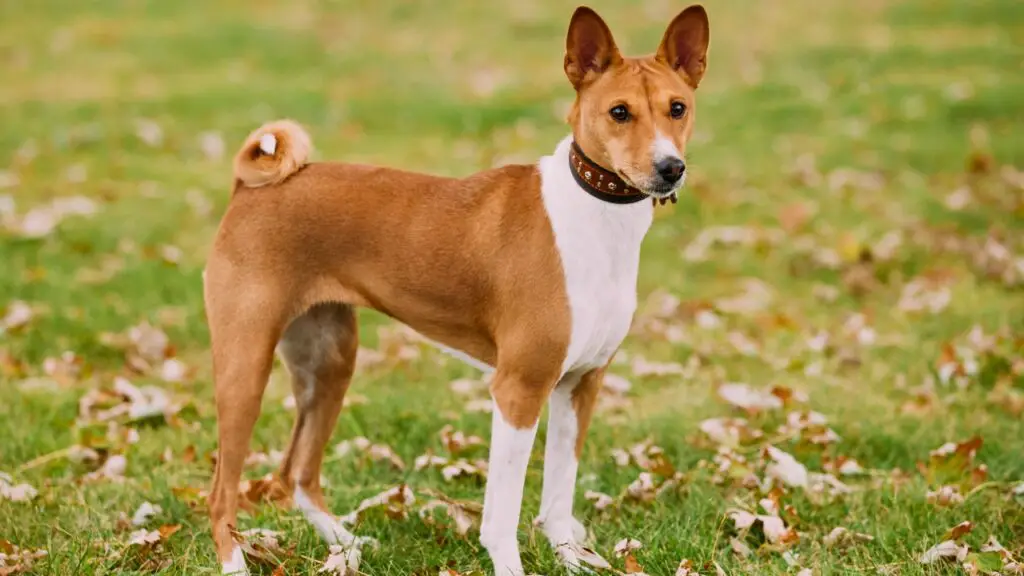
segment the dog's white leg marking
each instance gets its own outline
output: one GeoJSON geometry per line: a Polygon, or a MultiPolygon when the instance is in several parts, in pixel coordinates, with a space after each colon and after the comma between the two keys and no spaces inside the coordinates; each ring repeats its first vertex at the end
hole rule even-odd
{"type": "Polygon", "coordinates": [[[517,535],[527,467],[537,428],[536,423],[529,429],[517,429],[506,421],[497,407],[493,413],[488,475],[486,487],[480,540],[492,559],[496,576],[524,576],[524,572],[519,553],[517,535]]]}
{"type": "Polygon", "coordinates": [[[572,392],[580,380],[576,378],[568,378],[555,388],[549,400],[549,417],[546,441],[543,486],[541,506],[537,521],[564,565],[571,568],[579,567],[579,560],[576,553],[580,544],[586,539],[586,531],[582,524],[574,518],[572,511],[578,465],[575,448],[578,431],[577,418],[572,403],[572,392]]]}
{"type": "Polygon", "coordinates": [[[355,536],[344,527],[339,520],[318,507],[305,493],[300,487],[296,486],[293,498],[294,505],[315,528],[324,540],[329,544],[339,544],[347,549],[357,542],[355,536]]]}
{"type": "Polygon", "coordinates": [[[245,562],[244,555],[241,547],[236,545],[232,551],[231,558],[222,564],[222,575],[248,576],[249,574],[245,562]]]}

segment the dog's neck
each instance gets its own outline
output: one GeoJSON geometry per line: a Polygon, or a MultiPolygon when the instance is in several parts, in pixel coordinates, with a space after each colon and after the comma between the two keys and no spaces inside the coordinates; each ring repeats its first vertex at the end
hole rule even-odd
{"type": "Polygon", "coordinates": [[[571,172],[578,185],[589,194],[600,200],[614,204],[630,204],[644,200],[649,197],[638,189],[630,185],[614,171],[607,169],[591,159],[583,152],[577,142],[572,141],[569,152],[569,163],[571,172]]]}
{"type": "Polygon", "coordinates": [[[629,204],[615,204],[598,199],[581,186],[573,172],[570,161],[573,138],[570,134],[560,142],[552,155],[542,158],[539,165],[542,174],[545,202],[558,205],[559,212],[569,214],[583,226],[613,230],[619,240],[637,248],[648,230],[653,219],[654,208],[652,202],[637,202],[629,204]]]}

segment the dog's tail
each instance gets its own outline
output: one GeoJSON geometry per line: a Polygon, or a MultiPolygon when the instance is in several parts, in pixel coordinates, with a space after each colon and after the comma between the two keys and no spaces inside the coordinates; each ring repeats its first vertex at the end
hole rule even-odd
{"type": "Polygon", "coordinates": [[[311,148],[311,143],[308,133],[297,123],[290,120],[279,120],[265,124],[250,134],[235,157],[234,164],[234,176],[236,180],[236,187],[240,185],[252,188],[280,183],[303,167],[307,163],[311,148]]]}

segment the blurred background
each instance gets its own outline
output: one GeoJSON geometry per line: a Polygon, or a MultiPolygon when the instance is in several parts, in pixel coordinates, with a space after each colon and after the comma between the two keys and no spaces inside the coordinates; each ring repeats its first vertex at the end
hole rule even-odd
{"type": "MultiPolygon", "coordinates": [[[[230,196],[231,156],[249,131],[271,118],[292,117],[309,128],[319,159],[374,163],[456,176],[509,162],[535,162],[568,133],[564,118],[574,94],[562,71],[565,30],[575,2],[544,0],[504,2],[312,0],[210,0],[205,2],[0,0],[0,468],[40,490],[28,504],[0,500],[0,541],[51,552],[41,572],[147,570],[189,573],[214,566],[199,492],[209,480],[216,439],[201,283],[206,251],[230,196]],[[143,501],[159,502],[164,525],[185,527],[142,559],[104,553],[98,542],[126,544],[116,512],[131,513],[143,501]],[[163,391],[166,421],[138,432],[112,433],[108,420],[133,431],[132,417],[97,418],[90,406],[135,402],[115,378],[163,391]],[[125,456],[127,481],[83,483],[114,456],[125,456]],[[96,450],[96,457],[67,458],[71,446],[96,450]]],[[[843,442],[800,456],[815,465],[846,455],[875,470],[910,470],[942,443],[982,435],[989,478],[1004,483],[1023,478],[1024,196],[1024,4],[1018,0],[778,0],[708,3],[711,25],[710,68],[698,91],[697,122],[688,157],[691,178],[679,204],[659,209],[644,248],[637,324],[615,369],[628,385],[599,414],[582,468],[592,489],[616,494],[637,475],[610,462],[611,448],[652,436],[681,470],[696,470],[715,452],[693,440],[701,420],[725,414],[748,416],[760,427],[781,418],[723,400],[717,386],[738,380],[760,390],[782,385],[802,392],[807,406],[827,415],[843,442]]],[[[466,409],[465,398],[447,385],[479,375],[426,349],[378,314],[364,313],[365,362],[334,441],[360,436],[387,443],[406,461],[437,445],[436,433],[446,422],[486,437],[489,416],[466,409]]],[[[698,478],[684,495],[652,508],[628,508],[608,521],[583,502],[603,552],[626,535],[645,541],[650,574],[670,573],[683,556],[748,573],[784,573],[791,568],[778,554],[754,560],[725,556],[715,532],[732,492],[698,478]]],[[[804,531],[828,533],[839,521],[857,523],[876,536],[876,546],[837,559],[808,542],[800,550],[816,572],[891,563],[917,574],[914,557],[966,514],[925,505],[929,479],[917,478],[918,499],[906,503],[887,490],[845,506],[808,510],[804,531]],[[884,510],[894,515],[885,527],[871,523],[884,510]]],[[[490,566],[474,541],[374,519],[364,529],[386,542],[364,567],[368,574],[435,574],[441,566],[465,572],[490,566]]],[[[325,467],[331,505],[340,512],[386,487],[406,480],[480,501],[482,487],[336,457],[325,467]]],[[[685,2],[594,0],[625,54],[650,53],[685,2]]],[[[251,478],[273,469],[273,451],[284,449],[292,419],[287,375],[276,368],[253,449],[269,458],[254,462],[251,478]]],[[[295,532],[287,572],[315,570],[326,553],[313,534],[285,512],[263,510],[241,522],[295,532]]],[[[1020,504],[1014,499],[970,500],[971,520],[998,532],[1007,547],[1024,545],[1020,504]]],[[[553,561],[538,535],[523,551],[528,562],[553,571],[553,561]]],[[[537,506],[540,466],[535,461],[526,505],[537,506]]]]}

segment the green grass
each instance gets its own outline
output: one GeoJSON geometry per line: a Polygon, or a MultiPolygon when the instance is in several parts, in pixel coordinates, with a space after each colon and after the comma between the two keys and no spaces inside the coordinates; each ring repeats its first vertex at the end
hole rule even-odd
{"type": "MultiPolygon", "coordinates": [[[[728,574],[786,574],[808,567],[816,574],[955,574],[957,565],[920,566],[916,559],[960,521],[976,525],[963,540],[975,550],[992,534],[1019,559],[1024,553],[1024,499],[1010,492],[1024,477],[1024,296],[1022,272],[1011,283],[987,273],[978,256],[989,236],[1024,258],[1024,189],[1010,167],[1024,168],[1024,74],[1024,11],[1015,0],[867,2],[788,0],[772,3],[710,3],[712,50],[691,151],[692,184],[678,206],[661,209],[644,247],[639,286],[642,299],[664,291],[681,298],[684,312],[736,294],[754,277],[771,287],[775,297],[765,309],[749,315],[718,312],[724,327],[703,332],[685,312],[664,321],[683,327],[686,337],[674,342],[650,328],[643,309],[624,351],[659,361],[701,361],[688,376],[635,377],[626,362],[613,369],[633,382],[626,409],[599,411],[583,458],[576,512],[597,536],[593,547],[610,559],[616,541],[630,536],[645,544],[636,557],[650,575],[670,574],[688,557],[707,575],[716,561],[728,574]],[[731,552],[728,508],[756,503],[759,491],[715,484],[709,464],[715,451],[697,428],[704,418],[741,414],[716,396],[716,385],[731,381],[799,389],[842,439],[824,448],[783,440],[776,444],[816,471],[826,457],[851,456],[878,476],[843,479],[857,491],[824,503],[795,488],[781,496],[798,511],[796,561],[766,547],[747,559],[731,552]],[[581,497],[586,488],[619,495],[640,470],[613,464],[611,451],[651,437],[684,475],[682,486],[647,504],[627,502],[613,512],[599,512],[581,497]],[[937,446],[977,435],[985,439],[976,461],[987,465],[989,481],[957,507],[940,508],[925,501],[930,482],[916,468],[937,446]],[[925,408],[908,409],[919,385],[934,376],[945,343],[971,348],[968,332],[976,325],[1001,339],[962,389],[937,383],[925,408]],[[937,314],[905,312],[897,305],[906,284],[923,275],[949,287],[952,300],[937,314]],[[703,229],[743,226],[761,241],[710,248],[705,260],[687,260],[683,253],[703,229]],[[845,550],[828,549],[821,539],[838,525],[875,537],[845,550]],[[874,346],[862,346],[843,327],[860,312],[878,335],[874,346]],[[857,259],[892,230],[904,238],[893,254],[857,259]],[[729,333],[742,333],[759,347],[746,357],[729,344],[729,333]],[[805,339],[823,329],[833,345],[825,354],[808,349],[805,339]],[[791,231],[781,225],[797,204],[810,209],[807,220],[791,231]],[[963,186],[972,201],[953,211],[946,198],[963,186]],[[824,266],[815,254],[834,249],[840,264],[824,266]],[[834,302],[816,297],[824,285],[836,291],[834,302]]],[[[0,470],[40,490],[31,503],[0,500],[0,540],[50,552],[33,574],[137,573],[149,569],[130,558],[111,558],[129,537],[116,519],[148,500],[163,507],[151,526],[182,524],[150,557],[171,560],[163,574],[216,573],[206,514],[173,489],[209,487],[216,434],[201,278],[206,251],[229,196],[230,155],[249,131],[269,118],[294,117],[309,127],[321,158],[342,158],[455,175],[547,154],[567,131],[562,119],[572,92],[561,71],[564,28],[574,3],[522,0],[504,5],[434,0],[414,3],[346,1],[77,2],[0,3],[0,168],[17,179],[1,192],[16,202],[15,219],[57,197],[86,195],[98,204],[95,216],[66,218],[52,234],[35,240],[0,231],[0,309],[19,299],[36,312],[28,325],[0,336],[0,470]],[[91,390],[110,386],[117,375],[166,389],[188,405],[171,425],[138,425],[138,443],[105,440],[75,424],[79,399],[91,390]],[[161,328],[190,372],[181,384],[130,371],[110,337],[144,321],[161,328]],[[23,466],[78,442],[127,455],[124,482],[82,482],[91,467],[59,457],[23,466]],[[70,349],[84,362],[81,374],[40,386],[45,361],[70,349]],[[135,135],[140,118],[158,123],[163,140],[152,147],[135,135]],[[221,135],[224,155],[203,153],[203,132],[221,135]],[[165,245],[181,249],[176,263],[160,257],[165,245]],[[190,463],[181,456],[190,445],[199,456],[190,463]]],[[[487,438],[489,415],[463,411],[464,400],[447,390],[449,381],[476,373],[425,348],[416,360],[360,373],[352,389],[369,400],[344,410],[332,444],[359,435],[391,445],[408,464],[423,451],[442,449],[436,434],[446,423],[487,438]]],[[[491,570],[474,530],[467,539],[424,523],[414,516],[401,522],[373,515],[355,529],[383,543],[364,557],[361,569],[371,575],[434,574],[447,565],[462,573],[491,570]]],[[[401,482],[480,502],[484,487],[476,481],[445,482],[437,472],[400,471],[358,459],[330,457],[324,470],[331,509],[346,513],[362,499],[401,482]]],[[[266,505],[240,517],[240,526],[282,530],[286,573],[314,573],[328,551],[297,513],[266,505]]],[[[597,4],[626,52],[650,52],[680,4],[653,2],[597,4]]],[[[520,539],[528,571],[561,573],[541,534],[528,523],[538,508],[543,449],[538,440],[529,474],[520,539]]],[[[260,452],[285,448],[293,415],[280,402],[288,393],[286,374],[276,368],[252,446],[260,452]]],[[[364,346],[375,347],[383,317],[363,312],[364,346]]],[[[750,418],[771,437],[789,409],[750,418]]],[[[245,475],[255,479],[272,468],[255,465],[245,475]]]]}

